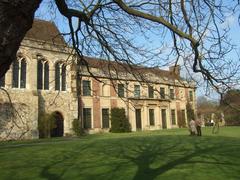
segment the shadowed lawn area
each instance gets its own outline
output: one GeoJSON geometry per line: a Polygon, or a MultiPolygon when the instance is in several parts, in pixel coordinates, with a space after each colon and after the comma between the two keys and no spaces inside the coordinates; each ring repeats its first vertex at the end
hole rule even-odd
{"type": "Polygon", "coordinates": [[[149,132],[143,132],[120,134],[106,134],[90,135],[80,138],[61,138],[45,140],[40,140],[16,142],[0,142],[0,179],[79,179],[102,179],[106,180],[119,179],[125,180],[130,179],[138,180],[143,179],[149,180],[154,179],[167,179],[171,180],[184,179],[205,180],[224,179],[240,179],[240,127],[223,127],[217,135],[211,135],[211,128],[203,128],[203,137],[189,137],[187,129],[168,130],[149,132]]]}

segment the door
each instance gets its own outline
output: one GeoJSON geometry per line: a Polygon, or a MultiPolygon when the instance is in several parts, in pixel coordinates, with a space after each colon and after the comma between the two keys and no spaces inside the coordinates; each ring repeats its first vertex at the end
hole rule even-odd
{"type": "Polygon", "coordinates": [[[102,128],[109,128],[109,109],[108,108],[104,108],[103,110],[102,108],[102,128]]]}
{"type": "Polygon", "coordinates": [[[141,109],[135,109],[136,125],[136,129],[139,130],[143,129],[142,128],[141,117],[141,109]]]}
{"type": "Polygon", "coordinates": [[[161,111],[162,123],[162,128],[165,129],[167,128],[166,115],[166,109],[162,109],[161,111]]]}
{"type": "Polygon", "coordinates": [[[60,114],[62,113],[56,112],[53,113],[54,121],[54,127],[55,128],[51,129],[51,137],[62,137],[64,132],[64,120],[62,115],[60,114]]]}

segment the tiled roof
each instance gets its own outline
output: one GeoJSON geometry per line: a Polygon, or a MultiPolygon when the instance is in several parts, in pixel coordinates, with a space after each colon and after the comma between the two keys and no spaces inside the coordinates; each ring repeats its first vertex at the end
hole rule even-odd
{"type": "Polygon", "coordinates": [[[39,40],[55,44],[61,44],[66,45],[66,43],[63,38],[55,24],[53,22],[49,22],[49,21],[35,19],[31,29],[28,31],[25,37],[25,38],[29,38],[37,40],[39,40]]]}
{"type": "Polygon", "coordinates": [[[178,75],[172,71],[164,70],[157,68],[146,67],[142,66],[130,65],[126,63],[119,62],[113,61],[109,61],[101,59],[90,57],[84,57],[84,58],[87,62],[89,66],[90,67],[97,68],[108,70],[108,69],[115,70],[119,72],[126,72],[138,74],[144,74],[151,73],[157,76],[170,78],[171,79],[178,79],[180,78],[179,75],[178,75]]]}
{"type": "MultiPolygon", "coordinates": [[[[110,70],[114,70],[120,72],[125,72],[142,75],[150,73],[160,77],[166,77],[170,79],[178,79],[180,78],[178,74],[170,70],[169,71],[165,70],[162,70],[158,68],[153,68],[141,66],[134,65],[130,65],[125,62],[121,62],[111,61],[100,59],[99,58],[87,57],[85,56],[84,58],[87,62],[89,66],[95,68],[99,68],[106,71],[110,70]]],[[[37,40],[39,40],[55,44],[59,44],[66,45],[66,42],[65,42],[63,37],[54,23],[48,21],[35,19],[32,27],[27,33],[25,37],[37,40]]]]}

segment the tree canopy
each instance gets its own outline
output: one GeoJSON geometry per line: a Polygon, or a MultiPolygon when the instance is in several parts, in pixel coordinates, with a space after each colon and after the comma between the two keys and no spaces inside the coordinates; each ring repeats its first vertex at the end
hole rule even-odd
{"type": "Polygon", "coordinates": [[[240,125],[240,90],[238,89],[231,89],[224,94],[222,100],[221,98],[220,106],[225,115],[225,119],[228,125],[240,125]]]}
{"type": "MultiPolygon", "coordinates": [[[[202,78],[219,92],[223,92],[238,81],[239,62],[228,58],[228,53],[234,50],[234,46],[229,38],[229,27],[226,22],[227,17],[235,14],[238,9],[239,1],[205,0],[173,0],[138,0],[134,1],[124,0],[93,0],[89,1],[59,0],[55,0],[49,2],[53,7],[57,7],[58,11],[67,19],[70,32],[63,34],[70,36],[70,42],[78,56],[80,61],[84,61],[83,55],[96,56],[102,58],[116,61],[120,64],[128,64],[130,67],[135,64],[145,64],[151,60],[153,66],[159,67],[168,64],[177,65],[181,63],[186,67],[187,71],[201,74],[202,78]],[[157,38],[153,45],[151,37],[153,33],[157,38]],[[168,50],[163,52],[164,48],[168,50]],[[151,49],[151,42],[153,46],[151,49]]],[[[25,34],[30,29],[33,22],[34,14],[37,9],[43,0],[1,0],[0,3],[0,67],[0,77],[2,77],[9,68],[11,63],[16,57],[16,53],[25,34]]],[[[55,8],[50,9],[55,12],[55,8]]]]}

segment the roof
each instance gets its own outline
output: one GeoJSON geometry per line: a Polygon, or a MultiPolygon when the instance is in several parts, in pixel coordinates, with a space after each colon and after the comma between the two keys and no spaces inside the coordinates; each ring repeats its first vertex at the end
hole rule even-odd
{"type": "Polygon", "coordinates": [[[89,67],[103,69],[101,70],[108,69],[106,70],[110,69],[115,70],[119,72],[127,72],[137,74],[146,74],[151,73],[157,76],[162,77],[166,77],[170,79],[178,79],[180,78],[179,75],[178,75],[172,71],[163,70],[155,67],[155,68],[140,66],[134,65],[130,65],[125,62],[121,62],[111,61],[95,58],[91,57],[87,57],[85,56],[84,58],[88,64],[89,67]]]}
{"type": "MultiPolygon", "coordinates": [[[[160,77],[166,77],[170,79],[178,79],[180,78],[179,74],[174,72],[173,70],[168,70],[170,71],[160,69],[155,67],[154,68],[135,65],[128,64],[125,62],[119,62],[90,57],[88,57],[84,56],[84,58],[90,67],[97,68],[107,71],[110,69],[115,71],[131,73],[137,75],[150,74],[150,73],[160,77]]],[[[53,22],[43,20],[35,19],[33,23],[32,27],[27,33],[25,37],[25,38],[29,38],[46,42],[54,44],[66,45],[66,42],[65,42],[63,37],[56,26],[53,22]]]]}
{"type": "Polygon", "coordinates": [[[65,43],[63,36],[60,33],[58,29],[54,23],[52,22],[43,20],[35,19],[33,23],[32,28],[26,33],[25,38],[29,38],[37,40],[39,40],[55,44],[61,44],[66,45],[66,41],[65,43]]]}

